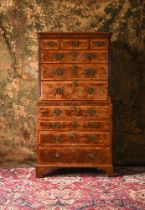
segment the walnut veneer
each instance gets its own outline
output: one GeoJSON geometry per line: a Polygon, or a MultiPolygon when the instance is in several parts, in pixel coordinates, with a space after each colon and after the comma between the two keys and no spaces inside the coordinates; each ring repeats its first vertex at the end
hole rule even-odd
{"type": "Polygon", "coordinates": [[[57,168],[66,167],[92,167],[104,170],[110,177],[112,173],[112,106],[108,92],[108,81],[109,63],[110,59],[109,55],[110,37],[110,33],[38,33],[39,51],[39,77],[40,97],[37,106],[37,153],[36,176],[39,177],[43,177],[47,172],[57,168]]]}

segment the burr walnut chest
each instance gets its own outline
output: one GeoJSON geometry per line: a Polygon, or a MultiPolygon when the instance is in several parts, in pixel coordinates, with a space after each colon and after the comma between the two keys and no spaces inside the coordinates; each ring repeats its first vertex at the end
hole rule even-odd
{"type": "Polygon", "coordinates": [[[109,55],[110,37],[110,33],[101,33],[97,32],[83,33],[68,33],[70,32],[62,33],[57,32],[55,33],[38,33],[39,53],[39,84],[40,96],[37,105],[37,152],[36,175],[38,177],[43,177],[49,170],[53,169],[69,167],[92,167],[106,171],[110,177],[112,174],[112,106],[108,92],[109,70],[109,63],[110,59],[109,55]]]}

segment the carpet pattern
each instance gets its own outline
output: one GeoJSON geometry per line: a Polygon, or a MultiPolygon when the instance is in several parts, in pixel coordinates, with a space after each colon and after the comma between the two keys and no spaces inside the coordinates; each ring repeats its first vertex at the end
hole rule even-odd
{"type": "Polygon", "coordinates": [[[16,169],[0,169],[0,210],[25,210],[29,209],[44,210],[50,209],[55,210],[82,210],[84,209],[91,210],[145,210],[145,168],[116,168],[114,177],[108,177],[102,173],[92,169],[88,170],[80,171],[76,169],[72,171],[67,170],[55,172],[55,174],[50,175],[44,178],[39,179],[35,177],[35,168],[18,168],[16,169]]]}

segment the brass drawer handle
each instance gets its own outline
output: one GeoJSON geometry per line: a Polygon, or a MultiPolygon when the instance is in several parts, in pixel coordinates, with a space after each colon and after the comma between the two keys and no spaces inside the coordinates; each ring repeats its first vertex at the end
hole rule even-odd
{"type": "Polygon", "coordinates": [[[59,53],[56,53],[54,56],[56,60],[61,60],[63,58],[63,54],[59,53]]]}
{"type": "Polygon", "coordinates": [[[75,128],[79,127],[78,126],[78,125],[77,121],[73,121],[72,123],[72,127],[75,128]]]}
{"type": "Polygon", "coordinates": [[[91,76],[91,77],[95,75],[95,70],[91,68],[88,68],[88,70],[87,68],[85,72],[86,76],[91,76]]]}
{"type": "Polygon", "coordinates": [[[88,59],[92,60],[95,56],[95,54],[93,53],[87,53],[86,55],[88,59]]]}
{"type": "Polygon", "coordinates": [[[95,141],[96,140],[96,136],[94,135],[88,135],[87,138],[89,141],[95,141]]]}
{"type": "Polygon", "coordinates": [[[53,141],[58,142],[62,139],[61,134],[60,136],[56,135],[52,137],[53,141]]]}
{"type": "Polygon", "coordinates": [[[89,122],[87,125],[88,128],[97,128],[97,126],[95,122],[89,122]]]}
{"type": "Polygon", "coordinates": [[[104,45],[104,42],[102,41],[96,41],[96,46],[99,46],[97,47],[102,46],[104,45]]]}
{"type": "Polygon", "coordinates": [[[54,114],[58,116],[63,112],[61,110],[56,108],[56,109],[53,110],[54,114]]]}
{"type": "Polygon", "coordinates": [[[61,128],[61,123],[57,122],[53,124],[53,128],[54,128],[56,129],[61,128]]]}
{"type": "Polygon", "coordinates": [[[75,47],[79,46],[80,42],[78,41],[72,41],[71,44],[71,46],[75,47]]]}
{"type": "Polygon", "coordinates": [[[57,70],[56,68],[54,72],[55,74],[56,75],[60,76],[63,75],[63,69],[59,68],[57,70]]]}
{"type": "Polygon", "coordinates": [[[60,94],[60,95],[64,93],[64,92],[63,88],[57,87],[59,88],[56,88],[55,92],[56,90],[56,94],[60,94]]]}
{"type": "Polygon", "coordinates": [[[93,94],[95,92],[95,88],[91,87],[88,87],[87,90],[88,95],[89,94],[93,94]]]}
{"type": "Polygon", "coordinates": [[[92,108],[89,108],[87,111],[88,114],[92,116],[94,116],[96,114],[96,110],[92,108]]]}
{"type": "Polygon", "coordinates": [[[54,46],[54,42],[50,41],[46,44],[50,47],[54,46]]]}
{"type": "Polygon", "coordinates": [[[58,159],[60,158],[60,153],[56,152],[55,151],[54,156],[57,160],[58,159]]]}

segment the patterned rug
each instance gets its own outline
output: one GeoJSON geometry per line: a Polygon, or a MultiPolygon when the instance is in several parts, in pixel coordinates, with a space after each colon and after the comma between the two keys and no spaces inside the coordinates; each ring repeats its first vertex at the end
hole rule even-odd
{"type": "Polygon", "coordinates": [[[0,210],[25,210],[29,209],[44,210],[85,210],[83,209],[92,210],[145,210],[145,168],[115,168],[115,176],[109,178],[104,174],[95,170],[91,169],[78,170],[78,169],[70,170],[68,169],[55,172],[55,174],[50,175],[45,178],[39,179],[35,178],[35,168],[19,168],[15,169],[0,169],[0,210]]]}

